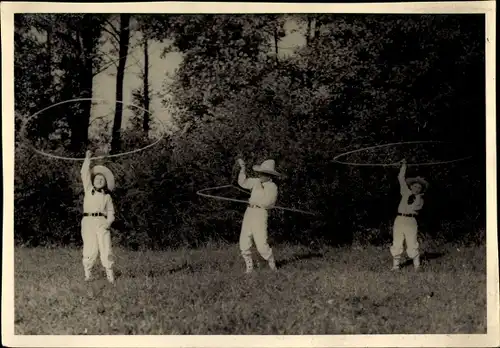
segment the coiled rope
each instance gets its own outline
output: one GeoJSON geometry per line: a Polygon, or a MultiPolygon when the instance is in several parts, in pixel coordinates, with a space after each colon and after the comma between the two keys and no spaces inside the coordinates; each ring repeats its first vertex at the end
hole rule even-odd
{"type": "MultiPolygon", "coordinates": [[[[240,203],[249,204],[248,201],[230,198],[220,196],[212,195],[204,193],[205,191],[221,189],[226,188],[235,188],[239,190],[248,194],[248,192],[243,190],[238,187],[234,185],[225,185],[221,186],[213,187],[202,189],[196,192],[200,196],[206,197],[208,198],[212,198],[220,200],[229,201],[240,203]]],[[[269,209],[276,209],[294,212],[315,216],[319,214],[315,212],[306,211],[297,209],[278,206],[274,206],[269,209]]]]}
{"type": "MultiPolygon", "coordinates": [[[[25,121],[22,125],[20,132],[22,139],[26,140],[23,144],[36,153],[55,159],[74,161],[83,161],[85,157],[69,157],[56,155],[44,152],[34,147],[31,143],[27,141],[26,134],[26,128],[31,120],[43,112],[55,107],[63,104],[81,101],[109,102],[105,99],[87,98],[76,98],[74,99],[68,100],[56,103],[36,112],[25,120],[25,121]]],[[[150,144],[141,148],[116,154],[104,155],[93,157],[90,159],[100,159],[124,156],[140,152],[156,145],[163,139],[162,133],[165,132],[165,124],[157,118],[156,119],[161,125],[162,131],[157,140],[150,144]]],[[[148,113],[152,116],[152,113],[148,110],[139,106],[121,101],[116,101],[116,103],[120,103],[124,105],[132,106],[138,109],[148,113]]]]}
{"type": "MultiPolygon", "coordinates": [[[[394,146],[410,144],[440,143],[450,143],[442,141],[411,141],[409,142],[401,142],[372,146],[343,153],[334,157],[333,161],[340,164],[356,166],[398,166],[402,163],[399,162],[391,163],[361,163],[340,161],[339,158],[352,154],[375,149],[380,148],[394,146]]],[[[420,163],[407,163],[408,166],[413,166],[436,165],[447,164],[462,161],[473,157],[471,156],[466,156],[460,158],[447,161],[428,162],[420,163]]]]}

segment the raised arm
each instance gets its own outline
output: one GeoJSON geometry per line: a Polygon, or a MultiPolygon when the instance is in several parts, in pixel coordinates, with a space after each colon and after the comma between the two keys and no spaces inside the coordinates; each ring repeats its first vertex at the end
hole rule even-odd
{"type": "Polygon", "coordinates": [[[86,156],[83,162],[81,169],[81,176],[82,182],[84,189],[85,192],[90,191],[92,188],[91,176],[90,171],[90,159],[91,155],[90,151],[86,151],[86,156]]]}
{"type": "Polygon", "coordinates": [[[247,178],[246,173],[245,163],[240,159],[238,162],[240,166],[240,171],[238,177],[238,183],[242,188],[247,189],[252,189],[254,184],[252,179],[247,178]]]}
{"type": "Polygon", "coordinates": [[[403,194],[409,191],[408,185],[406,183],[406,168],[407,170],[406,160],[403,160],[402,163],[401,167],[399,172],[398,179],[400,186],[400,190],[401,194],[403,194]]]}

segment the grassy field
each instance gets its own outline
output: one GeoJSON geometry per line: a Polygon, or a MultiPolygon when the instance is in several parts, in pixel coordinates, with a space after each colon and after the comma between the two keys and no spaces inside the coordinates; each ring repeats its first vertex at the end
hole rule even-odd
{"type": "Polygon", "coordinates": [[[333,248],[312,251],[304,247],[274,246],[280,270],[275,274],[267,270],[267,264],[261,263],[252,275],[243,275],[244,266],[236,245],[202,250],[184,250],[160,252],[143,252],[117,251],[117,283],[115,287],[108,285],[99,265],[95,272],[102,277],[89,284],[84,282],[79,249],[35,249],[17,248],[15,254],[15,334],[278,334],[411,334],[486,333],[486,248],[459,248],[451,245],[442,246],[425,255],[423,272],[415,272],[410,265],[397,273],[390,272],[391,260],[387,247],[333,248]]]}

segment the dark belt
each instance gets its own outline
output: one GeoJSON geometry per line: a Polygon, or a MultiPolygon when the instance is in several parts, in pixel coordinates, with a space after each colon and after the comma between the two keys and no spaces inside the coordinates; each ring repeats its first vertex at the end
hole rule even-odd
{"type": "Polygon", "coordinates": [[[257,205],[249,204],[248,207],[252,208],[256,208],[265,209],[263,208],[262,207],[257,205]]]}
{"type": "Polygon", "coordinates": [[[106,217],[106,215],[102,213],[85,213],[82,215],[87,216],[96,217],[101,216],[106,217]]]}
{"type": "Polygon", "coordinates": [[[406,214],[398,213],[398,216],[411,217],[417,217],[417,214],[406,214]]]}

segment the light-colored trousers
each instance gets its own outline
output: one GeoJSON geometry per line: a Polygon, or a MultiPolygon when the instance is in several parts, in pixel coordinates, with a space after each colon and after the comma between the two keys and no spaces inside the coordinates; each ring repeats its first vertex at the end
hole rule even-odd
{"type": "Polygon", "coordinates": [[[104,227],[106,226],[106,221],[105,217],[84,217],[82,220],[81,231],[83,242],[83,264],[86,274],[88,274],[94,265],[99,254],[102,266],[107,270],[111,269],[114,263],[112,251],[110,231],[104,227]]]}
{"type": "Polygon", "coordinates": [[[418,233],[418,225],[416,219],[412,217],[397,216],[394,223],[393,230],[393,243],[389,250],[394,258],[400,258],[404,251],[404,243],[406,240],[407,251],[408,257],[413,258],[419,256],[419,244],[417,239],[418,233]]]}
{"type": "Polygon", "coordinates": [[[251,249],[254,240],[257,249],[260,254],[265,260],[269,260],[272,256],[272,250],[267,242],[268,234],[267,227],[268,213],[266,209],[248,207],[244,215],[240,237],[240,250],[243,257],[247,257],[251,255],[251,249]]]}

